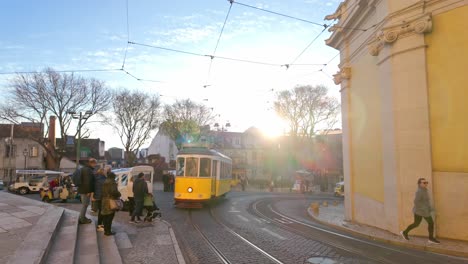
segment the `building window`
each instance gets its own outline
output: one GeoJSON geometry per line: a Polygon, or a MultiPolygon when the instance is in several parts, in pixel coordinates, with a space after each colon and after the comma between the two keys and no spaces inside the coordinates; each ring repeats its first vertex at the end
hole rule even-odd
{"type": "Polygon", "coordinates": [[[252,160],[255,161],[257,160],[257,154],[254,150],[252,153],[252,160]]]}
{"type": "Polygon", "coordinates": [[[16,145],[6,145],[5,150],[5,157],[10,157],[11,154],[11,157],[15,157],[16,155],[16,145]],[[10,149],[11,147],[11,151],[10,149]]]}
{"type": "Polygon", "coordinates": [[[39,150],[37,146],[30,146],[30,152],[29,150],[30,156],[31,157],[38,157],[39,153],[39,150]]]}

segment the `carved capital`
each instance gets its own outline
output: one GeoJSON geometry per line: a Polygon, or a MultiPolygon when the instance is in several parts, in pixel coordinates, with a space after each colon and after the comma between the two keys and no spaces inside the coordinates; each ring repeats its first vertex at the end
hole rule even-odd
{"type": "Polygon", "coordinates": [[[370,55],[375,56],[379,55],[380,52],[383,47],[388,44],[391,44],[397,41],[399,37],[405,34],[410,34],[414,33],[419,34],[423,34],[428,33],[432,31],[432,19],[430,15],[425,15],[423,16],[408,22],[404,21],[399,25],[388,27],[378,32],[368,45],[369,53],[370,55]]]}
{"type": "Polygon", "coordinates": [[[344,67],[340,69],[340,71],[333,75],[334,83],[337,85],[341,84],[343,80],[347,80],[351,78],[351,68],[349,67],[344,67]]]}

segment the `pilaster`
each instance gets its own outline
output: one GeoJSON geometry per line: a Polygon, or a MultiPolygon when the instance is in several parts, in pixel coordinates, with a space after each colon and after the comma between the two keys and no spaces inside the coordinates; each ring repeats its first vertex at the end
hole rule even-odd
{"type": "Polygon", "coordinates": [[[352,182],[351,165],[352,167],[351,156],[351,131],[349,118],[350,110],[350,103],[351,103],[349,90],[351,86],[351,67],[341,67],[339,72],[334,75],[334,81],[337,85],[341,84],[341,102],[342,120],[343,164],[343,168],[345,188],[345,207],[345,220],[353,220],[354,196],[354,192],[352,182]]]}
{"type": "Polygon", "coordinates": [[[429,116],[425,52],[426,47],[423,32],[414,31],[403,38],[392,41],[390,45],[384,44],[378,54],[379,61],[378,65],[382,103],[383,136],[382,134],[384,180],[385,190],[385,214],[388,230],[395,233],[412,221],[412,208],[417,179],[423,176],[432,182],[432,173],[429,116]]]}

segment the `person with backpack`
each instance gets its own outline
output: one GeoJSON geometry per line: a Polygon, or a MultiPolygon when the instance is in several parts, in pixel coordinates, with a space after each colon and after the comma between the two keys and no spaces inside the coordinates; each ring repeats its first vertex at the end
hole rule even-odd
{"type": "Polygon", "coordinates": [[[91,158],[88,160],[88,164],[75,172],[73,177],[74,183],[78,188],[78,192],[80,195],[82,206],[80,213],[79,220],[79,224],[88,224],[92,222],[89,218],[86,217],[86,212],[88,207],[90,203],[91,195],[94,191],[95,178],[94,175],[94,168],[96,167],[97,163],[96,159],[91,158]]]}

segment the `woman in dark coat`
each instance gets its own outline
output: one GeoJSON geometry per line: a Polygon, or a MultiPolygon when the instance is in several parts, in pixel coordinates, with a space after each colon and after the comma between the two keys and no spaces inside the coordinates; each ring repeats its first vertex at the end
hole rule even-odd
{"type": "Polygon", "coordinates": [[[116,234],[111,230],[112,222],[116,211],[110,209],[110,200],[114,200],[119,199],[121,195],[117,188],[117,184],[115,180],[116,175],[111,172],[107,176],[107,178],[104,183],[102,189],[102,212],[104,228],[104,235],[109,236],[116,234]]]}

